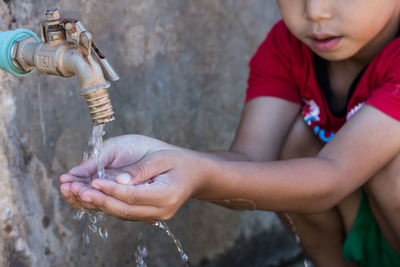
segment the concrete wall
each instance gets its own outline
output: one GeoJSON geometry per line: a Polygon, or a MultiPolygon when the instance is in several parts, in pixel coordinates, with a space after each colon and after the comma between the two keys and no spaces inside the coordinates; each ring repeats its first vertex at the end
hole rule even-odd
{"type": "MultiPolygon", "coordinates": [[[[134,132],[152,136],[174,144],[201,150],[228,148],[238,123],[245,93],[249,59],[279,16],[275,1],[253,0],[81,0],[60,1],[52,0],[1,0],[0,5],[0,30],[28,28],[39,34],[39,25],[47,8],[58,7],[63,17],[80,18],[121,76],[121,80],[113,84],[110,93],[116,115],[116,121],[106,127],[107,137],[134,132]]],[[[173,244],[162,231],[144,223],[124,222],[108,217],[107,226],[111,238],[106,242],[94,235],[89,245],[83,244],[81,235],[88,225],[72,220],[75,211],[60,198],[58,177],[81,160],[92,126],[84,99],[79,94],[79,82],[76,77],[68,79],[43,75],[37,72],[27,78],[16,78],[0,70],[0,254],[0,266],[135,266],[134,253],[138,244],[145,245],[150,253],[145,260],[149,266],[181,266],[173,244]]],[[[186,250],[192,266],[267,266],[293,260],[300,253],[291,238],[283,232],[273,214],[265,212],[237,212],[199,201],[189,201],[168,224],[186,250]]]]}

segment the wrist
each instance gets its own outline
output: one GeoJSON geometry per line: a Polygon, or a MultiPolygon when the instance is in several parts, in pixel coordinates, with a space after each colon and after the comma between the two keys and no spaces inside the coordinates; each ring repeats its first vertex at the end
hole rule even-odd
{"type": "Polygon", "coordinates": [[[191,198],[202,199],[206,199],[209,191],[211,190],[213,178],[214,179],[217,177],[216,172],[218,170],[218,166],[223,160],[211,154],[203,152],[192,151],[194,154],[194,166],[196,175],[193,177],[194,181],[193,192],[192,190],[191,198]]]}

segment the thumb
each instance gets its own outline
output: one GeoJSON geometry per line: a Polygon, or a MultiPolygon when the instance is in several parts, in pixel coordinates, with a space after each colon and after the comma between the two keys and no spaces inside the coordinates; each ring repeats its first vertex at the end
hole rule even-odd
{"type": "Polygon", "coordinates": [[[97,166],[95,160],[92,158],[88,158],[82,162],[77,166],[68,171],[68,174],[79,177],[88,177],[95,173],[97,169],[97,166]]]}
{"type": "Polygon", "coordinates": [[[139,184],[151,179],[172,169],[173,167],[172,161],[168,155],[167,151],[156,151],[148,154],[142,159],[137,163],[123,169],[124,173],[120,174],[116,177],[116,182],[122,184],[130,184],[134,185],[139,184]]]}

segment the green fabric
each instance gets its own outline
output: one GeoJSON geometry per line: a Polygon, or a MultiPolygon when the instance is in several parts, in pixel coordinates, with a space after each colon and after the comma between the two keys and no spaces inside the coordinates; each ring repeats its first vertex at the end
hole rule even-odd
{"type": "Polygon", "coordinates": [[[400,255],[395,252],[395,251],[386,240],[379,228],[371,211],[367,195],[363,190],[361,202],[358,211],[357,216],[355,220],[354,225],[346,239],[343,246],[343,254],[346,261],[349,262],[355,261],[359,263],[361,267],[387,267],[400,266],[400,255]]]}

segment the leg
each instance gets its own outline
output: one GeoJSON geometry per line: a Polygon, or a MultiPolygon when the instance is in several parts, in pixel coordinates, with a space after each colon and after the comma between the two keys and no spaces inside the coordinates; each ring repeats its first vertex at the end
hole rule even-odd
{"type": "MultiPolygon", "coordinates": [[[[354,220],[360,198],[359,192],[356,192],[344,200],[340,208],[336,207],[324,212],[312,214],[278,213],[278,216],[286,227],[286,228],[300,239],[300,244],[308,256],[315,266],[331,267],[348,266],[356,266],[358,265],[345,263],[342,253],[342,247],[344,240],[346,231],[350,228],[354,220]],[[294,228],[297,233],[293,233],[294,228]]],[[[312,132],[300,116],[293,125],[282,149],[280,157],[281,160],[301,157],[314,156],[322,149],[323,144],[312,132]]]]}
{"type": "Polygon", "coordinates": [[[400,155],[397,155],[393,160],[382,169],[365,184],[365,189],[368,195],[371,209],[383,235],[392,247],[400,254],[400,178],[400,155]]]}

